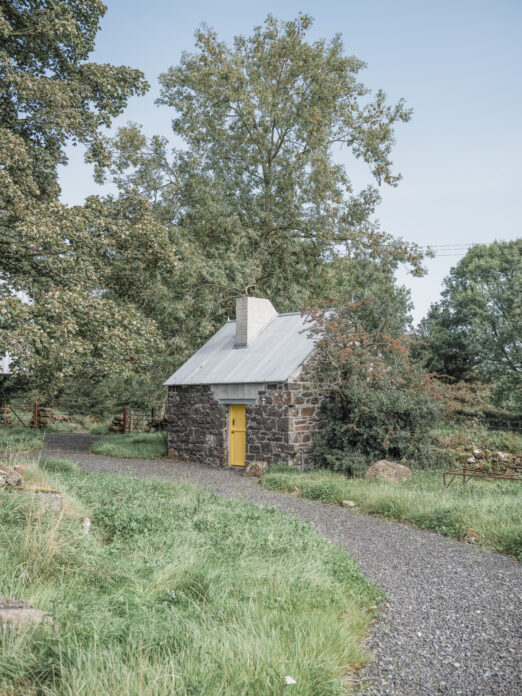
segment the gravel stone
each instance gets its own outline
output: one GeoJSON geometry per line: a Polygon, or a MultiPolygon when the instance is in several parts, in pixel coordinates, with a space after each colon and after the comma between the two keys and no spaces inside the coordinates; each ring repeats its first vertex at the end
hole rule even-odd
{"type": "Polygon", "coordinates": [[[366,644],[375,656],[374,662],[357,675],[359,693],[368,696],[520,696],[522,692],[522,673],[519,657],[522,634],[521,610],[522,566],[514,559],[474,545],[470,545],[406,525],[360,514],[352,510],[265,490],[257,482],[227,469],[216,469],[204,465],[168,460],[136,460],[112,458],[85,453],[97,436],[77,434],[48,434],[45,455],[73,458],[83,470],[169,479],[202,486],[225,498],[238,498],[293,514],[310,524],[327,539],[346,548],[369,579],[386,590],[390,596],[382,620],[376,624],[366,644]]]}

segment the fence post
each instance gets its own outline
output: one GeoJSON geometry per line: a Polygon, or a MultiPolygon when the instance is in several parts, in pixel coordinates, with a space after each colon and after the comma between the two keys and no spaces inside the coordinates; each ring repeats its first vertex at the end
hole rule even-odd
{"type": "Polygon", "coordinates": [[[151,412],[151,417],[152,421],[155,421],[156,415],[156,410],[153,406],[151,412]]]}
{"type": "Polygon", "coordinates": [[[33,408],[33,427],[34,429],[38,429],[39,425],[39,421],[38,404],[39,403],[35,402],[33,408]]]}
{"type": "Polygon", "coordinates": [[[123,410],[123,433],[125,434],[127,431],[127,427],[128,423],[127,422],[127,405],[124,405],[123,410]]]}

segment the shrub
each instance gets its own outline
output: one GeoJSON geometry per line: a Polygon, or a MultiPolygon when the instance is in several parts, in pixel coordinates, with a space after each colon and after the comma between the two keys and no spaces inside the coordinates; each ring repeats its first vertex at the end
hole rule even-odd
{"type": "Polygon", "coordinates": [[[324,405],[326,427],[316,435],[315,452],[320,464],[336,471],[341,471],[351,475],[360,475],[375,459],[414,460],[420,466],[432,459],[433,452],[430,431],[440,418],[440,407],[427,393],[417,392],[408,388],[397,389],[395,385],[382,379],[375,380],[370,388],[359,379],[354,379],[342,386],[341,390],[333,393],[324,405]]]}
{"type": "Polygon", "coordinates": [[[360,301],[336,300],[328,307],[309,312],[309,320],[313,322],[310,333],[317,336],[317,375],[324,388],[331,391],[323,407],[326,427],[319,432],[315,441],[315,452],[318,465],[354,475],[362,472],[369,462],[382,458],[416,460],[419,465],[428,459],[426,452],[430,445],[430,431],[442,417],[442,410],[431,384],[432,380],[411,357],[411,341],[398,327],[386,326],[385,316],[376,322],[376,298],[366,297],[360,301]]]}

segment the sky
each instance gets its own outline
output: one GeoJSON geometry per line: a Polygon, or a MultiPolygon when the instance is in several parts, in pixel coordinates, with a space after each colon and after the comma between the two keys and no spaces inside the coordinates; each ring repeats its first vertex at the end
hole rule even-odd
{"type": "MultiPolygon", "coordinates": [[[[281,0],[277,2],[261,0],[192,0],[188,3],[165,0],[105,0],[107,9],[91,60],[141,68],[152,87],[148,95],[131,99],[124,113],[114,121],[113,129],[130,121],[142,124],[146,133],[169,136],[173,110],[154,104],[159,92],[157,76],[179,61],[182,52],[194,50],[194,30],[203,22],[215,29],[222,40],[229,41],[237,34],[247,35],[271,13],[282,19],[294,19],[300,11],[311,15],[315,21],[309,36],[312,40],[341,34],[347,54],[354,55],[368,63],[359,77],[371,90],[383,88],[392,103],[402,97],[414,111],[412,121],[397,128],[393,162],[403,178],[397,188],[383,187],[377,216],[383,229],[394,236],[434,248],[437,257],[426,261],[428,272],[424,278],[414,278],[401,268],[397,279],[411,289],[416,323],[440,295],[443,279],[471,245],[521,237],[522,203],[522,138],[520,132],[522,105],[522,0],[358,0],[281,0]]],[[[94,184],[91,167],[84,163],[82,148],[68,148],[69,164],[60,171],[63,202],[80,205],[86,196],[111,190],[94,184]]],[[[348,170],[353,182],[363,187],[369,180],[361,167],[348,170]]]]}

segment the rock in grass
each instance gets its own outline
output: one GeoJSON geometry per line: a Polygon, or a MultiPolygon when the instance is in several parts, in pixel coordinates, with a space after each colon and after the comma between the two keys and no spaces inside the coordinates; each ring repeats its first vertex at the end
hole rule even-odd
{"type": "Polygon", "coordinates": [[[23,479],[20,473],[0,463],[0,486],[13,486],[11,487],[19,486],[23,483],[23,479]]]}
{"type": "Polygon", "coordinates": [[[471,528],[467,528],[461,532],[460,536],[460,540],[466,543],[476,543],[480,541],[481,537],[480,533],[478,531],[471,528]]]}
{"type": "Polygon", "coordinates": [[[369,468],[365,474],[364,478],[369,479],[376,478],[386,480],[390,482],[400,482],[412,479],[411,478],[411,472],[409,468],[403,465],[393,462],[385,460],[380,460],[369,468]]]}
{"type": "Polygon", "coordinates": [[[10,626],[16,629],[22,628],[31,624],[41,624],[45,619],[50,618],[50,614],[34,608],[29,604],[23,601],[7,599],[5,596],[0,595],[0,627],[10,626]]]}
{"type": "Polygon", "coordinates": [[[356,506],[356,504],[354,501],[350,500],[343,500],[341,504],[344,507],[350,507],[352,508],[356,506]]]}
{"type": "Polygon", "coordinates": [[[247,464],[244,471],[244,476],[249,477],[261,477],[268,467],[268,463],[265,461],[255,461],[247,464]]]}

